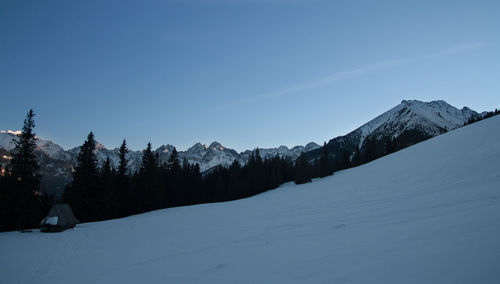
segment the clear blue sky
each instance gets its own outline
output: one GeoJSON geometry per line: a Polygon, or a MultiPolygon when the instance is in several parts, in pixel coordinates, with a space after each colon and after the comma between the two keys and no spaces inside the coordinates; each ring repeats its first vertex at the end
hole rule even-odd
{"type": "Polygon", "coordinates": [[[406,99],[431,100],[442,99],[459,108],[466,105],[477,111],[490,110],[500,105],[500,1],[339,1],[233,0],[126,1],[34,1],[2,0],[0,4],[0,129],[20,129],[27,110],[32,107],[36,113],[36,133],[67,148],[82,144],[88,133],[93,130],[98,140],[109,148],[117,147],[125,137],[131,149],[143,149],[149,140],[155,148],[163,144],[172,144],[182,151],[196,142],[209,143],[215,139],[228,147],[243,150],[256,147],[292,146],[313,141],[320,143],[350,131],[406,99]]]}

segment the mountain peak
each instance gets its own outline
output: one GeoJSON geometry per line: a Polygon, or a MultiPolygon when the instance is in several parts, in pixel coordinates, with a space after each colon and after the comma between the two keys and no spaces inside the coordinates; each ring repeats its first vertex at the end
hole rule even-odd
{"type": "Polygon", "coordinates": [[[187,150],[192,149],[205,149],[209,146],[199,143],[201,142],[198,142],[196,143],[187,150]]]}
{"type": "Polygon", "coordinates": [[[314,142],[309,142],[311,143],[306,144],[304,148],[304,149],[306,152],[311,151],[320,147],[320,145],[318,145],[318,144],[314,142]]]}
{"type": "Polygon", "coordinates": [[[417,100],[402,100],[401,104],[399,105],[405,106],[412,107],[410,108],[421,107],[429,107],[446,109],[451,108],[455,109],[455,108],[443,100],[436,100],[428,102],[425,102],[417,100]]]}
{"type": "Polygon", "coordinates": [[[106,149],[106,147],[102,144],[100,142],[96,141],[95,148],[99,150],[102,149],[106,149]]]}
{"type": "Polygon", "coordinates": [[[289,149],[287,146],[283,145],[280,146],[276,149],[279,151],[288,151],[289,149]]]}
{"type": "Polygon", "coordinates": [[[212,142],[209,146],[209,148],[214,149],[220,150],[224,150],[225,149],[219,142],[216,141],[212,142]]]}
{"type": "Polygon", "coordinates": [[[159,147],[156,151],[165,153],[169,153],[172,152],[175,147],[173,145],[167,144],[168,145],[163,145],[159,147]]]}
{"type": "Polygon", "coordinates": [[[192,146],[186,150],[186,153],[191,154],[198,154],[204,152],[208,147],[207,145],[201,144],[199,141],[192,146]]]}

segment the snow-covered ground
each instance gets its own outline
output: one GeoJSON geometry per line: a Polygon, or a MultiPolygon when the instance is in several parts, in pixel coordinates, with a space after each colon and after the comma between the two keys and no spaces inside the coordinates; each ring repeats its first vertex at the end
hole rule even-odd
{"type": "Polygon", "coordinates": [[[276,190],[243,200],[168,209],[111,221],[81,224],[76,229],[54,234],[9,232],[0,234],[0,283],[7,283],[314,283],[500,283],[500,115],[445,134],[365,165],[337,173],[333,176],[299,186],[287,183],[276,190]]]}

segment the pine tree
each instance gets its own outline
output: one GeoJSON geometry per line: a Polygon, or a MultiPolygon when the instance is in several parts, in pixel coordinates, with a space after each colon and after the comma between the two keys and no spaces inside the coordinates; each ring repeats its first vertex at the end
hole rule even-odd
{"type": "Polygon", "coordinates": [[[106,178],[112,175],[112,171],[111,162],[109,157],[107,157],[107,158],[103,165],[102,165],[100,173],[102,177],[106,178]]]}
{"type": "Polygon", "coordinates": [[[126,156],[129,151],[127,147],[126,140],[124,139],[120,147],[119,152],[119,160],[118,175],[123,176],[125,176],[127,173],[128,159],[127,161],[126,156]]]}
{"type": "Polygon", "coordinates": [[[329,175],[333,174],[333,168],[331,160],[329,156],[328,147],[325,141],[322,148],[322,154],[320,158],[319,164],[320,168],[320,177],[325,177],[329,175]]]}
{"type": "Polygon", "coordinates": [[[157,171],[158,167],[158,161],[156,156],[152,151],[152,146],[150,142],[148,142],[147,147],[143,152],[142,161],[140,171],[143,174],[149,174],[154,173],[157,171]]]}
{"type": "Polygon", "coordinates": [[[99,199],[98,182],[98,173],[96,152],[96,143],[94,135],[91,131],[86,140],[80,148],[80,151],[77,158],[78,163],[73,174],[73,183],[67,186],[62,199],[70,204],[76,216],[81,221],[94,221],[100,219],[99,205],[95,201],[99,199]]]}
{"type": "Polygon", "coordinates": [[[242,184],[241,166],[239,162],[235,159],[229,167],[228,186],[231,190],[231,194],[233,199],[236,198],[240,198],[244,196],[243,188],[242,184]]]}
{"type": "Polygon", "coordinates": [[[295,183],[297,184],[301,184],[306,183],[311,181],[311,167],[304,153],[303,153],[297,158],[295,166],[295,183]]]}
{"type": "Polygon", "coordinates": [[[36,138],[33,129],[35,126],[34,117],[35,115],[32,109],[30,109],[24,122],[24,125],[17,141],[15,141],[15,149],[12,151],[13,157],[11,161],[12,175],[15,179],[22,182],[23,186],[34,191],[38,190],[40,178],[37,174],[39,167],[38,162],[37,164],[35,155],[36,145],[36,138]]]}
{"type": "Polygon", "coordinates": [[[11,163],[12,170],[7,169],[0,178],[0,220],[0,231],[7,230],[32,228],[38,226],[40,221],[47,212],[48,202],[46,196],[38,192],[40,181],[40,177],[37,173],[39,167],[36,161],[35,151],[36,147],[36,138],[33,129],[35,126],[34,118],[35,114],[31,108],[24,121],[24,125],[17,141],[15,141],[15,147],[12,152],[13,156],[11,163]]]}
{"type": "Polygon", "coordinates": [[[86,184],[91,186],[95,185],[96,179],[98,172],[97,166],[96,145],[95,137],[92,131],[87,135],[87,139],[81,147],[77,159],[78,164],[75,170],[74,177],[74,184],[80,185],[84,185],[86,184]]]}
{"type": "Polygon", "coordinates": [[[168,160],[167,164],[167,168],[172,174],[176,174],[180,172],[181,167],[178,155],[178,153],[175,147],[174,148],[168,160]]]}
{"type": "Polygon", "coordinates": [[[202,175],[200,171],[200,167],[198,163],[197,163],[191,167],[191,176],[193,187],[193,195],[191,199],[193,204],[202,202],[205,198],[205,193],[203,190],[203,179],[202,175]]]}
{"type": "Polygon", "coordinates": [[[120,146],[119,153],[119,163],[116,181],[114,185],[114,190],[115,196],[119,203],[118,207],[120,216],[126,216],[133,213],[133,203],[132,194],[129,182],[129,176],[127,175],[128,169],[128,161],[126,157],[128,150],[125,138],[120,146]]]}
{"type": "Polygon", "coordinates": [[[143,152],[141,167],[138,174],[135,178],[134,195],[137,200],[135,201],[139,203],[137,211],[138,210],[143,212],[166,207],[165,203],[166,197],[165,189],[161,189],[160,176],[160,169],[158,161],[158,155],[153,154],[151,143],[148,143],[146,148],[143,152]]]}

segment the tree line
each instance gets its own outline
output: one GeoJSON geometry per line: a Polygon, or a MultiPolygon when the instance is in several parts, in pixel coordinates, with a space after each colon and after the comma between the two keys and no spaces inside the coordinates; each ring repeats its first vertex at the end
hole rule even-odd
{"type": "Polygon", "coordinates": [[[476,117],[471,117],[465,124],[464,122],[464,126],[480,121],[484,119],[486,119],[497,115],[500,114],[500,111],[497,109],[493,110],[495,111],[490,111],[485,113],[484,115],[476,117]]]}
{"type": "Polygon", "coordinates": [[[161,163],[157,154],[152,151],[151,142],[143,152],[140,169],[134,173],[129,173],[126,155],[128,151],[126,140],[122,142],[119,152],[119,163],[117,168],[112,167],[109,158],[102,165],[98,165],[95,148],[96,142],[94,134],[91,132],[81,147],[77,160],[78,164],[74,172],[73,182],[65,188],[62,200],[70,204],[76,216],[82,221],[96,221],[117,218],[164,208],[203,203],[227,201],[251,196],[277,187],[286,182],[294,181],[298,184],[307,182],[316,177],[322,177],[333,174],[334,166],[327,152],[311,165],[302,154],[295,163],[290,158],[277,156],[265,159],[261,157],[258,149],[251,155],[248,162],[242,166],[237,160],[228,167],[219,166],[204,175],[201,174],[199,165],[190,163],[186,160],[180,161],[178,151],[174,148],[167,162],[161,163]]]}

